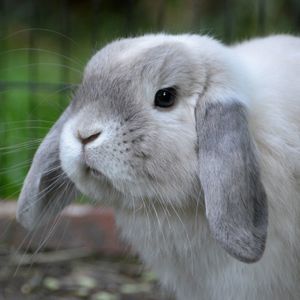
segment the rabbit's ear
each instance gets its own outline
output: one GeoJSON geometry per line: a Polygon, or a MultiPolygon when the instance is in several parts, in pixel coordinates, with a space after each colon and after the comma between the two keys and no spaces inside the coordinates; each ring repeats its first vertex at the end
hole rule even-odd
{"type": "Polygon", "coordinates": [[[214,237],[229,254],[241,261],[250,263],[259,260],[264,252],[267,233],[268,214],[266,194],[260,179],[260,173],[253,143],[248,128],[246,108],[241,102],[235,101],[205,103],[198,103],[196,109],[196,126],[199,150],[198,156],[199,162],[199,177],[204,191],[206,214],[211,232],[214,237]]]}
{"type": "Polygon", "coordinates": [[[17,219],[26,229],[31,229],[44,223],[55,216],[75,197],[76,191],[73,183],[69,180],[61,169],[59,155],[59,143],[61,130],[69,114],[69,107],[54,125],[39,147],[35,155],[30,169],[24,182],[20,196],[19,196],[17,212],[17,219]]]}

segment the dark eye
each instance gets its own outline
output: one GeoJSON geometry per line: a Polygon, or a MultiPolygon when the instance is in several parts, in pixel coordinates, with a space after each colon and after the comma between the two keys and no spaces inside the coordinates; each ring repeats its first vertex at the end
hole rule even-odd
{"type": "Polygon", "coordinates": [[[155,95],[155,99],[154,102],[155,106],[161,107],[164,108],[170,107],[174,105],[176,96],[176,92],[175,88],[163,88],[165,89],[158,90],[155,95]]]}

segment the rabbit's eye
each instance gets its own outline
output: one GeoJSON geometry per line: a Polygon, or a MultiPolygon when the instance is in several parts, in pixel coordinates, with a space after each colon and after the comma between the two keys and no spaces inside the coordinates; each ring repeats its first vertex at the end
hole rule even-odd
{"type": "Polygon", "coordinates": [[[155,95],[155,99],[154,102],[155,106],[161,107],[164,108],[170,107],[175,104],[176,92],[175,88],[163,88],[165,89],[158,90],[155,95]]]}

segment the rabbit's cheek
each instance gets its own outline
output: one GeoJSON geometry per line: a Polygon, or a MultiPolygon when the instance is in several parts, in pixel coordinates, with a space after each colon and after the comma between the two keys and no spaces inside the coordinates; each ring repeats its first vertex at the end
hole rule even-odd
{"type": "Polygon", "coordinates": [[[78,120],[70,120],[65,126],[62,132],[60,147],[60,158],[62,163],[62,167],[72,181],[76,183],[88,180],[100,179],[101,175],[112,182],[133,182],[134,171],[132,155],[133,151],[125,130],[121,130],[117,124],[111,124],[104,127],[100,137],[92,142],[85,145],[82,144],[78,138],[77,134],[79,126],[78,125],[78,120]]]}
{"type": "MultiPolygon", "coordinates": [[[[132,176],[128,162],[128,155],[121,150],[113,151],[113,145],[109,146],[109,145],[106,146],[104,145],[101,147],[86,149],[85,154],[85,160],[88,166],[100,172],[112,181],[121,180],[125,181],[129,180],[132,176]]],[[[97,171],[96,173],[91,175],[97,175],[97,171]]]]}

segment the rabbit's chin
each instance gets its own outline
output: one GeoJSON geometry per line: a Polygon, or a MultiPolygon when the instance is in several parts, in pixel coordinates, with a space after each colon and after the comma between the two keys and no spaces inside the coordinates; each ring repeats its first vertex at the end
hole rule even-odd
{"type": "Polygon", "coordinates": [[[185,206],[187,199],[191,200],[191,195],[196,195],[195,191],[196,189],[199,196],[201,189],[197,179],[193,182],[184,182],[180,185],[176,184],[173,182],[156,182],[148,178],[141,177],[121,180],[122,179],[110,179],[101,172],[93,168],[78,164],[77,164],[76,168],[73,163],[73,172],[68,172],[68,168],[64,170],[68,176],[74,183],[79,191],[83,194],[91,198],[96,202],[103,204],[112,206],[116,208],[123,207],[131,208],[135,205],[147,203],[150,200],[149,206],[153,204],[151,203],[157,202],[173,206],[185,206]]]}

